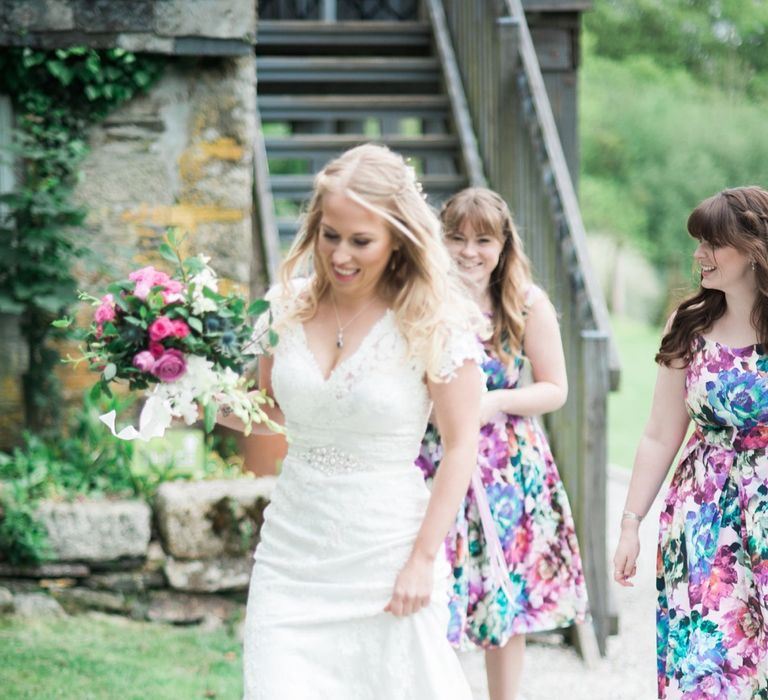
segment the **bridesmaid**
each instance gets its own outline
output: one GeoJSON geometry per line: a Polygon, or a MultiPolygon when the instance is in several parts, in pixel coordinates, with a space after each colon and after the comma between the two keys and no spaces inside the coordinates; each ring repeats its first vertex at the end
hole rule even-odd
{"type": "Polygon", "coordinates": [[[735,700],[768,698],[768,353],[768,192],[758,187],[727,189],[700,203],[687,220],[688,233],[699,242],[693,256],[702,274],[698,293],[680,304],[667,325],[656,360],[659,366],[651,414],[638,447],[615,555],[615,581],[631,587],[639,551],[638,527],[656,496],[692,420],[695,428],[679,460],[661,512],[657,570],[657,645],[659,698],[690,700],[708,698],[735,700]]]}
{"type": "MultiPolygon", "coordinates": [[[[457,193],[445,203],[441,213],[447,247],[478,304],[492,321],[493,334],[486,346],[487,356],[483,366],[487,389],[482,405],[480,447],[472,484],[445,548],[453,569],[449,639],[456,647],[484,647],[491,700],[513,700],[518,694],[526,634],[568,626],[584,619],[587,602],[581,563],[569,504],[546,438],[534,416],[555,410],[564,404],[567,394],[565,362],[555,310],[543,290],[532,283],[529,264],[507,205],[497,193],[481,188],[470,188],[457,193]],[[521,372],[526,361],[532,366],[533,384],[519,386],[521,372]]],[[[436,428],[429,426],[417,462],[428,480],[433,479],[443,454],[436,428]]]]}

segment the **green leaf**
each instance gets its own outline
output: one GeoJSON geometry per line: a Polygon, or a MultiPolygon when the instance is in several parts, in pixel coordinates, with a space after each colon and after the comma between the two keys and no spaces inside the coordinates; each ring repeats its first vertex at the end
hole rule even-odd
{"type": "Polygon", "coordinates": [[[51,325],[56,328],[67,328],[71,326],[74,320],[70,317],[64,317],[66,318],[57,319],[51,322],[51,325]]]}
{"type": "Polygon", "coordinates": [[[115,377],[117,372],[117,366],[113,363],[108,363],[103,371],[103,377],[106,382],[111,381],[115,377]]]}
{"type": "Polygon", "coordinates": [[[209,299],[219,302],[223,301],[225,297],[212,289],[206,286],[204,286],[201,291],[203,296],[209,299]]]}
{"type": "Polygon", "coordinates": [[[92,400],[96,400],[102,395],[103,389],[103,385],[101,381],[97,381],[89,391],[88,395],[92,400]]]}
{"type": "Polygon", "coordinates": [[[199,333],[203,333],[203,326],[201,320],[195,317],[191,316],[187,320],[187,322],[190,327],[191,328],[199,333]]]}
{"type": "Polygon", "coordinates": [[[204,409],[204,413],[205,431],[210,433],[213,429],[215,425],[216,421],[216,417],[218,410],[217,406],[214,402],[210,402],[205,405],[204,409]]]}
{"type": "Polygon", "coordinates": [[[171,246],[166,243],[162,243],[159,247],[159,251],[162,257],[170,262],[177,263],[178,259],[176,255],[171,246]]]}
{"type": "Polygon", "coordinates": [[[258,299],[252,302],[248,308],[247,313],[250,316],[260,315],[266,311],[270,308],[270,302],[265,299],[258,299]]]}
{"type": "Polygon", "coordinates": [[[176,246],[176,234],[175,229],[171,228],[167,228],[166,237],[169,244],[174,247],[176,246]]]}
{"type": "Polygon", "coordinates": [[[279,338],[278,334],[271,328],[269,328],[268,333],[268,337],[270,346],[274,347],[278,344],[279,338]]]}

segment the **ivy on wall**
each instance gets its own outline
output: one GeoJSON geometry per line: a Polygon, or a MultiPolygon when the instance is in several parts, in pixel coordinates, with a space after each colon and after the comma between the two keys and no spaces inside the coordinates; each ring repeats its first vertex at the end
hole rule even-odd
{"type": "Polygon", "coordinates": [[[87,137],[88,128],[136,94],[147,89],[159,76],[167,58],[135,54],[119,49],[98,50],[82,47],[43,51],[26,48],[0,50],[0,92],[11,98],[17,119],[13,153],[0,154],[4,158],[13,157],[20,171],[16,191],[0,195],[3,206],[0,224],[0,312],[20,315],[22,333],[29,349],[29,364],[23,379],[26,425],[35,431],[57,425],[60,392],[52,370],[59,359],[52,342],[60,331],[51,326],[52,320],[63,315],[76,300],[77,283],[72,271],[78,259],[86,255],[86,246],[78,233],[87,211],[73,203],[72,195],[78,179],[78,167],[88,152],[87,137]]]}

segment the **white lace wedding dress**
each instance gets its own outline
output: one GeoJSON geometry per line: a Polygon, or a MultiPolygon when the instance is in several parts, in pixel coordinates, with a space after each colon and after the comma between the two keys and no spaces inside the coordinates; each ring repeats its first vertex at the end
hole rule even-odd
{"type": "MultiPolygon", "coordinates": [[[[413,615],[400,619],[382,611],[391,596],[396,576],[407,560],[430,496],[415,462],[430,410],[422,365],[406,360],[405,341],[396,326],[393,313],[389,311],[369,332],[359,349],[324,379],[310,350],[300,323],[282,330],[275,350],[272,379],[277,401],[285,415],[290,446],[262,528],[250,587],[244,642],[245,700],[472,700],[458,660],[447,641],[447,562],[439,554],[432,604],[413,615]]],[[[456,339],[445,352],[444,373],[447,377],[467,359],[479,360],[477,343],[470,335],[456,339]]]]}

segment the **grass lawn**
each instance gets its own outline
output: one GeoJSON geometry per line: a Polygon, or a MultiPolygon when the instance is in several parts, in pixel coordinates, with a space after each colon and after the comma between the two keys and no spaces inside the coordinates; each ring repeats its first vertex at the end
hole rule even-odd
{"type": "Polygon", "coordinates": [[[653,359],[657,351],[661,336],[661,330],[637,321],[621,318],[613,318],[611,325],[618,345],[621,363],[621,381],[619,391],[609,394],[608,417],[608,463],[631,469],[636,448],[645,423],[649,414],[656,375],[656,365],[653,359]]]}
{"type": "Polygon", "coordinates": [[[137,622],[110,616],[76,616],[68,618],[46,618],[34,619],[0,618],[0,700],[227,700],[238,700],[242,695],[240,642],[224,630],[211,631],[137,622]]]}

